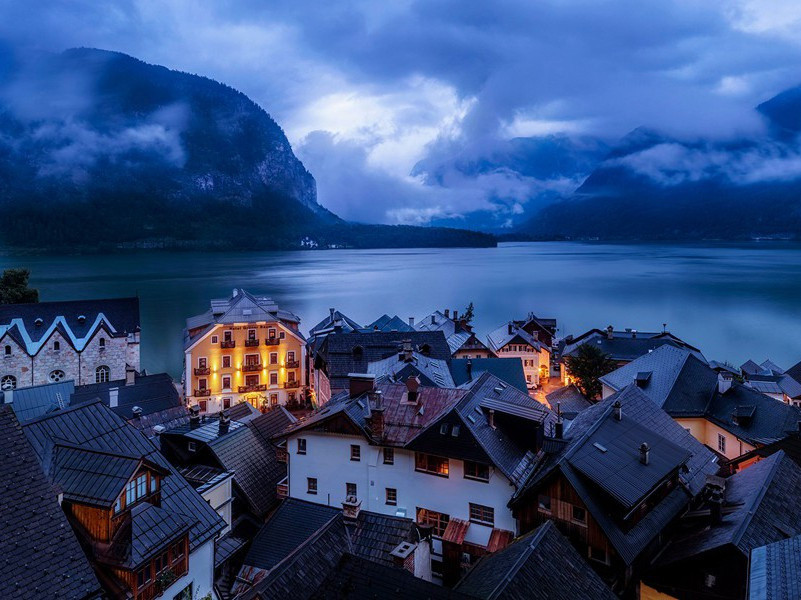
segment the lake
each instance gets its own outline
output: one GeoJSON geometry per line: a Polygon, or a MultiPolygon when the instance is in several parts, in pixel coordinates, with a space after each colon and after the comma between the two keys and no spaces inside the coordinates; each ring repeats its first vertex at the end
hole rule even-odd
{"type": "Polygon", "coordinates": [[[319,251],[234,253],[147,252],[98,256],[70,256],[0,257],[0,267],[24,266],[32,270],[32,284],[39,289],[42,301],[138,295],[141,303],[142,366],[151,372],[167,371],[179,378],[182,368],[182,328],[187,317],[207,310],[209,298],[225,296],[236,286],[269,296],[301,317],[304,334],[333,307],[366,324],[384,313],[420,318],[436,308],[462,311],[471,300],[476,310],[475,330],[481,335],[512,318],[522,318],[530,312],[558,319],[560,335],[578,334],[592,327],[614,325],[616,329],[661,330],[664,322],[673,333],[702,349],[707,357],[739,364],[750,357],[760,361],[769,357],[785,369],[801,359],[801,245],[779,243],[666,245],[620,245],[593,243],[548,242],[506,244],[486,249],[333,250],[319,251]]]}

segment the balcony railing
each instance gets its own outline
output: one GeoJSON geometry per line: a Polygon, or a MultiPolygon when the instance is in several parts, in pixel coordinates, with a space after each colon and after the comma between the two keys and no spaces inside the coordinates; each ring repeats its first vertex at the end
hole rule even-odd
{"type": "Polygon", "coordinates": [[[280,338],[275,337],[277,338],[266,338],[265,341],[265,345],[268,346],[276,346],[280,344],[280,338]]]}
{"type": "Polygon", "coordinates": [[[247,364],[247,363],[242,365],[242,371],[249,372],[256,372],[262,370],[263,366],[262,365],[258,363],[252,364],[247,364]]]}
{"type": "Polygon", "coordinates": [[[299,368],[300,364],[299,361],[295,360],[293,361],[286,361],[286,368],[291,369],[299,368]]]}
{"type": "Polygon", "coordinates": [[[206,388],[204,389],[195,389],[194,392],[194,396],[210,396],[211,392],[211,388],[206,388]]]}
{"type": "Polygon", "coordinates": [[[248,347],[257,347],[259,344],[259,339],[246,339],[245,342],[245,346],[248,347]]]}
{"type": "Polygon", "coordinates": [[[300,386],[300,382],[298,381],[287,381],[286,383],[285,381],[283,387],[286,389],[292,389],[299,388],[300,386]]]}
{"type": "Polygon", "coordinates": [[[283,499],[288,497],[288,478],[286,477],[280,481],[277,485],[276,494],[279,499],[283,499]]]}
{"type": "Polygon", "coordinates": [[[220,342],[220,346],[224,349],[235,348],[236,344],[236,340],[230,340],[226,341],[224,340],[220,342]]]}
{"type": "Polygon", "coordinates": [[[266,384],[256,384],[252,385],[238,386],[238,393],[249,393],[253,392],[266,391],[267,387],[266,384]]]}
{"type": "Polygon", "coordinates": [[[210,375],[210,368],[206,367],[203,367],[199,368],[195,368],[194,371],[194,376],[210,375]]]}

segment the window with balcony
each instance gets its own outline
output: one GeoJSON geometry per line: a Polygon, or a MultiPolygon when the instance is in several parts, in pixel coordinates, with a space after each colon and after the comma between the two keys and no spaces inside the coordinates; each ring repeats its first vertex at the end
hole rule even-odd
{"type": "Polygon", "coordinates": [[[207,357],[199,357],[198,360],[198,368],[201,369],[206,369],[208,366],[208,362],[207,357]]]}
{"type": "Polygon", "coordinates": [[[433,528],[432,534],[437,537],[442,537],[449,521],[449,515],[419,507],[417,509],[417,523],[425,525],[431,525],[433,528]]]}
{"type": "Polygon", "coordinates": [[[383,464],[390,465],[394,464],[394,448],[383,448],[383,464]]]}
{"type": "Polygon", "coordinates": [[[229,342],[233,340],[233,332],[231,331],[224,331],[223,337],[223,341],[225,342],[229,342]]]}
{"type": "Polygon", "coordinates": [[[449,463],[448,459],[429,454],[419,453],[415,453],[415,471],[436,475],[444,477],[449,477],[449,463]]]}
{"type": "Polygon", "coordinates": [[[254,387],[259,385],[259,375],[246,375],[245,378],[245,385],[248,387],[254,387]]]}
{"type": "Polygon", "coordinates": [[[248,329],[247,338],[250,341],[256,341],[256,330],[254,329],[248,329]]]}
{"type": "Polygon", "coordinates": [[[295,352],[293,351],[288,351],[286,355],[287,364],[288,363],[294,363],[295,361],[295,352]]]}
{"type": "Polygon", "coordinates": [[[208,383],[206,378],[202,378],[198,380],[198,386],[199,390],[204,390],[208,389],[207,387],[208,383]]]}
{"type": "Polygon", "coordinates": [[[470,461],[464,461],[464,478],[485,482],[489,482],[490,470],[489,465],[470,461]]]}
{"type": "Polygon", "coordinates": [[[273,339],[274,339],[277,337],[275,328],[269,328],[268,331],[268,338],[273,339]]]}
{"type": "Polygon", "coordinates": [[[290,383],[294,383],[296,380],[296,375],[294,371],[289,371],[287,374],[287,381],[290,383]]]}
{"type": "Polygon", "coordinates": [[[469,503],[469,517],[471,522],[474,523],[487,526],[494,527],[494,508],[482,505],[471,503],[469,503]]]}
{"type": "Polygon", "coordinates": [[[386,488],[385,491],[386,500],[385,501],[386,504],[392,506],[397,506],[397,489],[393,488],[386,488]]]}

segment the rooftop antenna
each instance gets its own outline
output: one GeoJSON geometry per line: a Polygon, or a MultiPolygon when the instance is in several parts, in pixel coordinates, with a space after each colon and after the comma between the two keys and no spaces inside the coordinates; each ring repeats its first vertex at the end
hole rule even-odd
{"type": "Polygon", "coordinates": [[[662,333],[666,333],[666,328],[667,324],[665,323],[663,323],[663,329],[662,333]]]}

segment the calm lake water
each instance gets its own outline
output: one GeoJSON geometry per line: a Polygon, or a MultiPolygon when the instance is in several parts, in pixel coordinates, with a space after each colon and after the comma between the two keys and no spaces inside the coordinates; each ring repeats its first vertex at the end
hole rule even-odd
{"type": "Polygon", "coordinates": [[[273,297],[280,305],[301,315],[304,334],[333,307],[366,324],[384,313],[420,318],[436,307],[462,310],[470,300],[476,305],[475,330],[482,335],[511,318],[529,313],[558,318],[560,334],[578,334],[594,326],[659,331],[666,322],[670,331],[701,348],[707,357],[739,363],[751,357],[760,361],[768,357],[786,368],[801,360],[801,246],[785,244],[701,245],[626,245],[559,243],[504,244],[495,249],[438,249],[232,253],[146,252],[134,254],[91,256],[0,257],[0,267],[24,266],[32,270],[32,284],[40,289],[42,300],[77,299],[134,295],[140,296],[142,329],[142,365],[151,372],[167,371],[178,377],[182,368],[182,330],[186,317],[205,311],[210,298],[225,296],[236,286],[273,297]]]}

